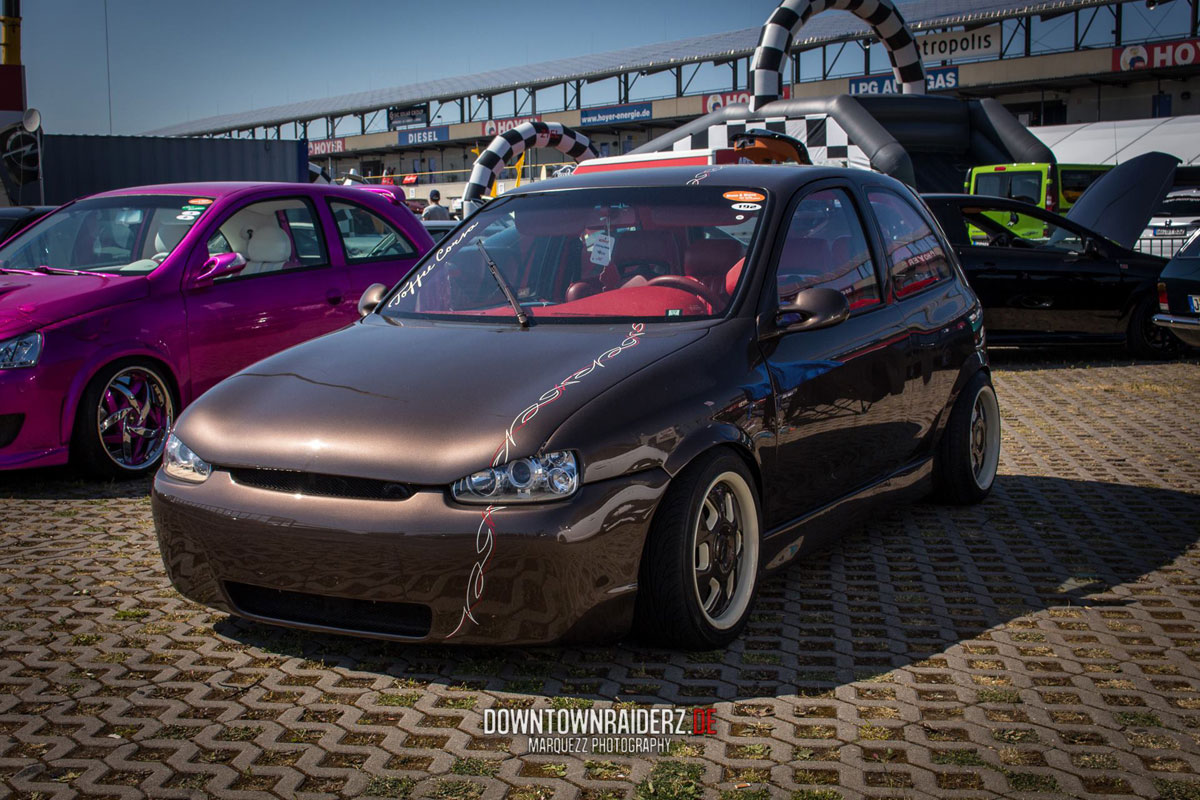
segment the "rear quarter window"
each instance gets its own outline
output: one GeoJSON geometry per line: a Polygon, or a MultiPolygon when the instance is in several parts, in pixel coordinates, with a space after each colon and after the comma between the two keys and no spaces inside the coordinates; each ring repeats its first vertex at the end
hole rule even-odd
{"type": "Polygon", "coordinates": [[[912,202],[889,190],[873,188],[868,190],[868,200],[876,216],[885,246],[894,294],[899,299],[904,299],[948,278],[953,274],[948,257],[938,237],[912,202]]]}

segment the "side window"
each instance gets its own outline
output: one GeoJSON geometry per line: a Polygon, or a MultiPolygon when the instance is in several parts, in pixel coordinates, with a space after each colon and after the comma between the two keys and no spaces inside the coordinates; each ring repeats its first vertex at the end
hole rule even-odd
{"type": "Polygon", "coordinates": [[[881,303],[881,294],[875,268],[860,219],[848,194],[843,189],[827,189],[811,193],[801,200],[788,226],[777,272],[777,287],[780,304],[790,302],[800,290],[818,286],[836,289],[846,296],[853,312],[881,303]]]}
{"type": "Polygon", "coordinates": [[[247,264],[239,273],[220,278],[216,281],[239,279],[250,276],[328,264],[328,260],[314,208],[308,200],[300,198],[279,198],[251,204],[233,213],[207,241],[208,256],[231,252],[241,253],[247,264]]]}
{"type": "Polygon", "coordinates": [[[347,263],[353,264],[377,260],[414,257],[417,253],[415,248],[395,226],[374,212],[360,206],[344,202],[330,201],[330,206],[346,255],[347,263]]]}
{"type": "Polygon", "coordinates": [[[935,234],[911,202],[888,190],[872,189],[868,191],[868,199],[879,223],[889,262],[895,296],[900,299],[912,295],[935,283],[950,277],[952,273],[947,256],[935,234]]]}

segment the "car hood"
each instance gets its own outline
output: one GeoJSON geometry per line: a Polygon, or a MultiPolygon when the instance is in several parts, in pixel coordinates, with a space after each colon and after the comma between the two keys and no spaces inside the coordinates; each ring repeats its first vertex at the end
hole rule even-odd
{"type": "Polygon", "coordinates": [[[144,276],[37,274],[0,272],[0,339],[26,332],[104,307],[116,305],[145,297],[148,293],[148,282],[144,276]]]}
{"type": "Polygon", "coordinates": [[[1129,249],[1133,249],[1152,216],[1174,184],[1175,170],[1181,159],[1161,152],[1149,152],[1131,159],[1111,169],[1089,186],[1065,215],[1067,219],[1096,232],[1129,249]]]}
{"type": "Polygon", "coordinates": [[[427,486],[444,485],[491,464],[535,453],[561,423],[590,400],[642,368],[703,337],[708,327],[683,323],[644,327],[641,323],[532,326],[417,322],[393,323],[373,314],[362,322],[268,358],[223,381],[200,398],[181,417],[175,431],[201,457],[219,467],[252,467],[380,479],[427,486]]]}

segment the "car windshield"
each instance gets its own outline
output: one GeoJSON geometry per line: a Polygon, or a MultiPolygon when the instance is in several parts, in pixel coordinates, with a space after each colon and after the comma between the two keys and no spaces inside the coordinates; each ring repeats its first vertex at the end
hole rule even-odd
{"type": "Polygon", "coordinates": [[[764,212],[765,192],[748,188],[690,186],[575,190],[512,196],[494,201],[469,219],[437,248],[396,288],[380,312],[389,317],[447,318],[516,317],[515,304],[535,323],[627,319],[678,321],[712,318],[724,314],[741,278],[744,262],[764,212]]]}
{"type": "Polygon", "coordinates": [[[95,198],[82,200],[55,213],[18,235],[0,249],[0,268],[33,270],[41,267],[106,273],[143,274],[152,271],[167,258],[190,228],[212,204],[212,198],[177,195],[145,195],[95,198]]]}

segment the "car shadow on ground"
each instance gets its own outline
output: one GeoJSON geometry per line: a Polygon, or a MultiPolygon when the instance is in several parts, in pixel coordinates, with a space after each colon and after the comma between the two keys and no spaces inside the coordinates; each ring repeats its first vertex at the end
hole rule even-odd
{"type": "Polygon", "coordinates": [[[0,499],[28,499],[51,500],[134,498],[149,497],[151,476],[133,479],[101,481],[69,466],[0,472],[0,499]]]}
{"type": "MultiPolygon", "coordinates": [[[[1063,345],[1040,347],[988,347],[988,357],[993,368],[1009,371],[1036,371],[1059,368],[1119,367],[1139,364],[1164,363],[1136,358],[1122,346],[1084,345],[1063,345]]],[[[1185,347],[1180,353],[1166,362],[1180,362],[1200,365],[1200,349],[1185,347]]]]}
{"type": "Polygon", "coordinates": [[[488,647],[410,645],[302,632],[227,616],[214,625],[218,634],[264,652],[346,670],[389,675],[421,685],[503,691],[540,696],[685,704],[690,705],[786,695],[828,696],[841,684],[874,679],[904,667],[946,666],[942,653],[1003,626],[1038,625],[1032,614],[1055,618],[1137,604],[1144,593],[1157,593],[1144,577],[1158,572],[1153,582],[1164,583],[1172,564],[1200,540],[1194,521],[1200,517],[1200,496],[1172,490],[1028,475],[1000,475],[990,499],[976,507],[956,507],[922,504],[900,509],[765,581],[746,632],[724,651],[680,652],[631,641],[602,646],[488,647]]]}

